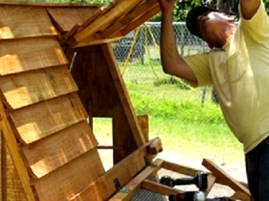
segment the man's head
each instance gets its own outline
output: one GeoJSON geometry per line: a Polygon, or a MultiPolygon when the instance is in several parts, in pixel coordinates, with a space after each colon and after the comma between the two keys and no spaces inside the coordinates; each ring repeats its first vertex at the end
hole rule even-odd
{"type": "Polygon", "coordinates": [[[199,30],[198,21],[198,17],[206,13],[211,12],[220,12],[217,10],[206,7],[198,6],[200,7],[195,7],[190,10],[187,16],[186,21],[186,25],[189,31],[193,34],[199,37],[199,38],[203,38],[202,37],[199,30]]]}
{"type": "Polygon", "coordinates": [[[226,40],[230,33],[228,31],[230,27],[230,23],[233,23],[233,17],[227,15],[217,10],[211,8],[205,7],[193,7],[195,8],[191,9],[187,16],[186,23],[186,25],[189,31],[193,34],[200,38],[201,38],[207,42],[210,47],[222,47],[226,41],[226,40]]]}

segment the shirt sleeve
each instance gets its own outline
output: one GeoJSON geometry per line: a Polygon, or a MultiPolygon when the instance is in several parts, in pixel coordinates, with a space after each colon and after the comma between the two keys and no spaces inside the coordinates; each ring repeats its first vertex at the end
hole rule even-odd
{"type": "Polygon", "coordinates": [[[183,58],[184,60],[189,66],[195,75],[197,80],[197,83],[191,83],[189,84],[193,87],[196,87],[206,85],[212,85],[212,79],[209,66],[209,54],[207,53],[202,53],[204,54],[199,54],[195,55],[187,56],[183,58]]]}
{"type": "Polygon", "coordinates": [[[239,26],[241,26],[243,30],[243,31],[247,32],[252,38],[258,42],[264,42],[264,41],[269,39],[269,20],[264,3],[261,1],[260,5],[257,11],[251,19],[249,20],[244,19],[242,16],[241,10],[239,5],[239,12],[241,19],[240,17],[239,26]]]}

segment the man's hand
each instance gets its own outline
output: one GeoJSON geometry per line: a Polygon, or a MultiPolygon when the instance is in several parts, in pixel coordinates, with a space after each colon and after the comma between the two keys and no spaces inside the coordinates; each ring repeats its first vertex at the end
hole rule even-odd
{"type": "Polygon", "coordinates": [[[176,0],[158,0],[159,2],[159,4],[163,13],[172,13],[173,11],[174,3],[175,5],[176,0]]]}

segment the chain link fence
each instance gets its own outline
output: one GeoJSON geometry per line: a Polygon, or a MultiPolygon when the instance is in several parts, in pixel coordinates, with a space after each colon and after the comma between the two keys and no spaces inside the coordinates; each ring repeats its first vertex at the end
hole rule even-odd
{"type": "MultiPolygon", "coordinates": [[[[164,82],[175,82],[175,80],[183,85],[187,88],[197,91],[197,96],[200,102],[204,103],[206,94],[210,93],[210,99],[216,101],[213,91],[210,87],[206,87],[195,89],[192,88],[182,80],[172,77],[168,77],[163,73],[160,61],[159,45],[160,37],[160,29],[161,25],[160,22],[147,22],[127,35],[123,38],[117,41],[113,42],[112,46],[122,74],[125,81],[129,81],[139,83],[151,83],[156,84],[164,82]]],[[[203,52],[208,50],[207,44],[202,40],[197,37],[192,35],[187,29],[185,22],[174,22],[173,26],[179,53],[184,56],[203,52]]]]}

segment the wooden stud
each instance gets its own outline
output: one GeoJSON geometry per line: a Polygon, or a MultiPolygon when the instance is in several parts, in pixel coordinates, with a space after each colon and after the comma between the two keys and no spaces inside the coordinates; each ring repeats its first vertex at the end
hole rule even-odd
{"type": "MultiPolygon", "coordinates": [[[[72,197],[69,201],[79,201],[83,200],[92,201],[101,201],[106,200],[112,196],[117,191],[114,184],[114,180],[117,179],[123,187],[130,181],[134,178],[135,175],[146,167],[146,164],[144,158],[147,154],[147,148],[152,142],[152,140],[140,147],[128,156],[126,157],[114,166],[102,176],[97,179],[96,181],[89,183],[89,186],[83,190],[72,197]]],[[[149,175],[155,171],[155,169],[149,168],[152,170],[149,175]]]]}
{"type": "Polygon", "coordinates": [[[124,187],[130,191],[128,192],[119,192],[110,199],[108,200],[113,201],[126,201],[130,199],[141,187],[144,180],[157,173],[160,169],[163,162],[162,160],[158,159],[153,162],[154,166],[149,166],[147,167],[133,179],[126,185],[124,187]]]}
{"type": "Polygon", "coordinates": [[[101,47],[107,62],[108,67],[110,70],[111,75],[113,79],[114,85],[115,85],[125,113],[129,122],[134,137],[136,141],[138,147],[142,146],[146,142],[142,131],[140,127],[137,119],[134,113],[134,109],[133,108],[126,89],[124,83],[123,79],[121,78],[120,73],[117,67],[117,63],[113,55],[111,46],[108,44],[102,44],[101,47]]]}
{"type": "Polygon", "coordinates": [[[174,194],[178,194],[176,193],[184,192],[180,190],[175,188],[164,185],[163,185],[159,183],[154,182],[147,179],[145,179],[142,183],[141,188],[149,191],[164,195],[168,196],[174,194]]]}
{"type": "Polygon", "coordinates": [[[17,141],[12,130],[10,125],[7,119],[2,101],[0,101],[0,127],[3,133],[6,144],[9,150],[15,166],[17,170],[20,179],[22,183],[23,188],[28,201],[35,201],[35,196],[32,190],[32,184],[28,172],[26,168],[23,160],[20,154],[21,152],[17,143],[17,141]]]}
{"type": "Polygon", "coordinates": [[[219,167],[213,162],[211,160],[207,159],[203,159],[203,163],[202,161],[203,166],[207,168],[208,170],[212,172],[212,174],[219,178],[217,179],[222,181],[222,183],[230,187],[235,191],[239,191],[244,193],[250,197],[250,193],[248,189],[240,183],[226,173],[219,167]]]}

